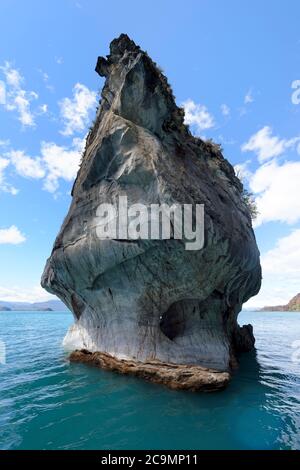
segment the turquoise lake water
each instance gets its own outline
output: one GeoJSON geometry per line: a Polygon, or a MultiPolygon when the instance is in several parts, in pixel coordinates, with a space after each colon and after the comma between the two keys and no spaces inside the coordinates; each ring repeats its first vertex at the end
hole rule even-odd
{"type": "Polygon", "coordinates": [[[271,313],[243,312],[239,318],[240,323],[253,323],[257,349],[256,354],[246,354],[242,356],[239,372],[235,375],[227,390],[213,394],[197,394],[189,392],[170,391],[164,387],[78,364],[69,364],[61,345],[62,339],[72,321],[71,313],[45,312],[0,312],[0,339],[6,343],[6,364],[0,364],[0,449],[239,449],[300,449],[300,313],[271,313]]]}

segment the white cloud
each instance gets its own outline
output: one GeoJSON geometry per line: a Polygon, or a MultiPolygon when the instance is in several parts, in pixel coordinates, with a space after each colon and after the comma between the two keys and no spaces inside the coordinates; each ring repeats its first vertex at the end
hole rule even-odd
{"type": "Polygon", "coordinates": [[[255,297],[247,302],[247,307],[253,306],[257,307],[277,305],[285,305],[294,295],[300,291],[300,229],[295,229],[289,235],[279,239],[274,248],[268,251],[261,257],[261,261],[263,276],[262,288],[259,294],[255,297]]]}
{"type": "Polygon", "coordinates": [[[224,104],[222,104],[221,107],[221,111],[224,116],[229,116],[231,111],[228,105],[224,104]]]}
{"type": "Polygon", "coordinates": [[[77,132],[84,130],[88,123],[90,111],[96,106],[96,92],[88,89],[84,84],[76,83],[73,89],[73,99],[65,98],[59,103],[61,118],[64,124],[64,128],[62,132],[63,135],[70,136],[77,132]]]}
{"type": "Polygon", "coordinates": [[[30,97],[36,100],[37,96],[34,94],[27,95],[29,94],[24,90],[18,90],[18,94],[14,98],[12,104],[8,104],[7,107],[8,110],[17,110],[19,114],[19,119],[21,123],[25,126],[35,126],[34,117],[31,112],[30,107],[30,97]]]}
{"type": "Polygon", "coordinates": [[[255,173],[250,178],[249,185],[252,192],[257,194],[256,201],[259,214],[255,222],[255,226],[259,226],[263,223],[271,221],[284,222],[290,224],[297,223],[300,219],[300,161],[287,161],[280,166],[275,160],[259,167],[255,173]]]}
{"type": "Polygon", "coordinates": [[[241,148],[242,152],[251,151],[255,152],[260,162],[264,161],[277,156],[282,155],[285,150],[293,147],[300,142],[300,137],[296,137],[289,140],[281,139],[277,136],[273,136],[271,127],[265,126],[256,133],[250,137],[249,141],[243,144],[241,148]]]}
{"type": "Polygon", "coordinates": [[[55,87],[54,86],[50,84],[46,84],[46,88],[52,93],[56,92],[55,91],[55,87]]]}
{"type": "Polygon", "coordinates": [[[244,104],[249,104],[253,102],[254,100],[251,88],[246,94],[244,98],[244,104]]]}
{"type": "Polygon", "coordinates": [[[10,140],[8,139],[4,139],[6,140],[0,140],[0,146],[5,147],[6,147],[10,144],[10,140]]]}
{"type": "Polygon", "coordinates": [[[8,302],[41,302],[51,300],[57,300],[57,298],[49,293],[43,289],[39,285],[35,285],[28,288],[24,288],[24,286],[14,286],[12,287],[0,286],[0,300],[8,302]]]}
{"type": "Polygon", "coordinates": [[[63,64],[63,60],[64,61],[62,57],[58,56],[55,57],[55,62],[59,65],[63,64]]]}
{"type": "Polygon", "coordinates": [[[70,182],[76,177],[79,167],[82,152],[85,144],[85,139],[73,139],[72,146],[71,148],[60,146],[54,143],[43,142],[41,146],[41,155],[47,171],[47,174],[44,183],[44,189],[50,192],[55,192],[58,188],[58,181],[60,178],[70,182]]]}
{"type": "Polygon", "coordinates": [[[4,171],[10,164],[14,167],[17,174],[26,178],[39,179],[43,179],[44,184],[43,186],[45,190],[53,193],[59,188],[59,180],[62,179],[69,182],[73,181],[76,176],[78,171],[82,153],[85,145],[85,136],[83,139],[77,138],[73,139],[70,147],[58,145],[52,142],[41,142],[40,157],[32,157],[28,155],[23,151],[19,150],[11,150],[5,153],[5,158],[0,157],[0,190],[16,194],[17,190],[7,184],[4,175],[4,171]]]}
{"type": "Polygon", "coordinates": [[[235,174],[243,181],[247,181],[251,178],[252,174],[250,170],[249,169],[250,160],[245,161],[245,162],[237,164],[234,166],[235,174]]]}
{"type": "Polygon", "coordinates": [[[6,154],[6,155],[14,166],[16,170],[19,175],[28,178],[39,179],[45,177],[45,171],[42,165],[41,158],[33,158],[27,155],[26,155],[24,151],[12,150],[6,154]]]}
{"type": "Polygon", "coordinates": [[[237,144],[237,141],[234,139],[228,137],[224,137],[224,135],[220,134],[219,133],[218,138],[219,142],[225,145],[233,145],[237,144]]]}
{"type": "Polygon", "coordinates": [[[41,75],[44,82],[48,82],[49,78],[49,77],[48,73],[44,72],[43,70],[39,69],[39,71],[41,75]]]}
{"type": "Polygon", "coordinates": [[[5,63],[0,69],[3,73],[5,77],[6,83],[6,99],[5,106],[8,111],[16,111],[18,114],[18,118],[22,125],[26,127],[26,126],[31,127],[35,125],[34,115],[31,110],[31,102],[39,97],[36,92],[23,90],[22,86],[24,82],[24,78],[23,78],[18,70],[13,68],[9,62],[5,62],[5,63]]]}
{"type": "Polygon", "coordinates": [[[38,70],[41,75],[46,87],[49,91],[54,92],[54,86],[50,84],[49,83],[49,77],[48,73],[43,71],[42,69],[38,69],[38,70]]]}
{"type": "Polygon", "coordinates": [[[277,136],[272,135],[272,130],[269,126],[265,126],[250,138],[249,141],[242,146],[242,151],[254,151],[262,165],[261,164],[252,174],[248,167],[249,161],[235,166],[236,168],[248,182],[251,191],[254,193],[258,211],[258,215],[254,223],[255,228],[266,222],[280,222],[290,224],[297,223],[300,219],[300,161],[287,160],[282,163],[278,163],[278,157],[288,150],[296,150],[300,154],[300,136],[289,139],[282,139],[277,136]]]}
{"type": "Polygon", "coordinates": [[[48,106],[47,104],[43,104],[39,106],[38,110],[38,114],[46,114],[48,111],[48,106]]]}
{"type": "Polygon", "coordinates": [[[3,172],[5,169],[9,164],[9,160],[5,159],[1,157],[0,158],[0,182],[1,180],[1,175],[3,175],[3,172]]]}
{"type": "Polygon", "coordinates": [[[212,128],[215,124],[213,116],[210,114],[206,106],[200,104],[196,104],[193,100],[189,99],[182,104],[184,108],[185,114],[185,124],[190,125],[194,125],[196,129],[199,133],[206,129],[212,128]]]}
{"type": "Polygon", "coordinates": [[[0,191],[6,192],[12,194],[12,195],[16,195],[18,192],[18,190],[11,185],[7,183],[4,173],[5,169],[9,166],[9,162],[10,163],[8,159],[0,157],[0,191]]]}
{"type": "Polygon", "coordinates": [[[0,82],[0,104],[5,104],[6,102],[6,88],[5,84],[1,79],[0,82]]]}
{"type": "MultiPolygon", "coordinates": [[[[275,248],[271,249],[262,256],[262,262],[264,274],[274,274],[278,275],[287,274],[292,276],[296,275],[299,280],[300,278],[300,229],[294,229],[289,235],[279,239],[276,244],[275,248]]],[[[300,292],[300,285],[299,290],[300,292]]]]}
{"type": "Polygon", "coordinates": [[[15,225],[12,225],[12,226],[6,229],[0,229],[0,244],[15,244],[13,245],[19,244],[25,241],[27,239],[26,238],[19,230],[15,225]]]}
{"type": "Polygon", "coordinates": [[[4,66],[1,66],[1,70],[2,70],[6,78],[7,85],[17,89],[21,88],[21,85],[24,80],[19,71],[15,69],[14,70],[9,62],[5,62],[4,66]]]}

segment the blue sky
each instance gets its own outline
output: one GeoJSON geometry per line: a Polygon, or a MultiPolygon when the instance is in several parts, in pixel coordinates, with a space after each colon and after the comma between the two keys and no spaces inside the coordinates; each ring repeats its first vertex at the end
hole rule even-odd
{"type": "Polygon", "coordinates": [[[300,290],[300,128],[300,3],[296,0],[284,2],[278,0],[254,1],[223,0],[147,1],[49,0],[1,0],[0,13],[0,200],[0,299],[15,300],[41,300],[49,296],[39,286],[40,276],[56,235],[70,203],[70,191],[77,168],[84,137],[93,118],[99,91],[104,83],[94,71],[97,56],[107,54],[109,41],[125,31],[162,67],[173,88],[178,104],[185,103],[187,119],[194,133],[222,144],[225,155],[243,177],[245,183],[255,195],[260,213],[255,230],[262,257],[264,276],[262,291],[248,306],[284,302],[300,290]]]}

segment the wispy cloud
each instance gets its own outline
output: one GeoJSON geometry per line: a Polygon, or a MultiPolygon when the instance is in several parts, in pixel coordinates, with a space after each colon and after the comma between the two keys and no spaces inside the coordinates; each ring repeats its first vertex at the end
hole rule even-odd
{"type": "Polygon", "coordinates": [[[287,236],[281,238],[276,242],[276,246],[272,249],[266,252],[262,257],[262,262],[264,269],[264,273],[269,273],[282,275],[282,273],[294,276],[295,274],[300,279],[300,229],[295,229],[287,236]]]}
{"type": "Polygon", "coordinates": [[[185,123],[188,125],[194,126],[196,133],[201,134],[202,131],[214,127],[215,123],[214,118],[209,112],[206,106],[201,104],[196,104],[193,100],[189,99],[182,103],[185,113],[185,123]]]}
{"type": "Polygon", "coordinates": [[[270,221],[281,222],[292,224],[300,221],[300,161],[287,161],[281,165],[275,160],[274,160],[259,167],[250,178],[249,185],[252,192],[256,194],[256,201],[259,214],[255,222],[255,227],[270,221]]]}
{"type": "Polygon", "coordinates": [[[49,91],[54,92],[54,87],[53,85],[49,83],[49,77],[48,73],[42,70],[43,69],[38,69],[38,70],[41,75],[42,79],[45,84],[45,86],[49,91]]]}
{"type": "Polygon", "coordinates": [[[70,136],[77,132],[83,131],[87,125],[89,120],[90,112],[95,106],[97,101],[96,98],[96,92],[91,90],[81,83],[76,83],[73,89],[73,98],[65,98],[59,102],[60,110],[60,114],[65,128],[60,133],[66,136],[70,136]]]}
{"type": "MultiPolygon", "coordinates": [[[[73,138],[70,144],[66,145],[59,145],[53,142],[42,141],[40,147],[40,151],[37,156],[33,156],[24,150],[10,148],[9,141],[0,141],[0,145],[6,150],[0,158],[0,190],[13,194],[17,194],[18,190],[8,183],[6,177],[5,173],[9,166],[13,168],[15,173],[20,176],[26,178],[41,180],[43,181],[43,189],[55,194],[59,187],[59,181],[62,180],[69,182],[73,181],[78,171],[82,153],[85,143],[85,137],[83,138],[73,138]]],[[[89,119],[89,113],[96,103],[96,93],[90,90],[82,84],[76,84],[73,90],[73,99],[66,98],[60,102],[60,110],[65,126],[63,134],[67,136],[85,129],[89,119]]],[[[18,88],[22,80],[21,76],[17,73],[13,73],[10,69],[9,74],[9,82],[18,88]]],[[[44,114],[48,112],[48,106],[44,104],[38,108],[38,114],[44,114]]]]}
{"type": "Polygon", "coordinates": [[[7,85],[17,89],[21,88],[21,85],[24,80],[20,73],[17,69],[14,69],[10,63],[6,61],[4,65],[5,66],[1,66],[1,70],[2,70],[5,76],[7,85]]]}
{"type": "Polygon", "coordinates": [[[268,305],[285,305],[299,290],[300,268],[300,229],[295,229],[288,235],[278,239],[274,247],[266,252],[261,257],[261,262],[263,273],[263,281],[262,288],[259,294],[248,302],[247,306],[252,306],[260,307],[268,305]]]}
{"type": "Polygon", "coordinates": [[[47,72],[46,72],[40,68],[37,69],[41,76],[43,81],[46,83],[49,81],[49,76],[47,72]]]}
{"type": "Polygon", "coordinates": [[[43,188],[52,193],[56,192],[59,186],[59,180],[71,181],[75,178],[78,171],[82,152],[85,144],[85,138],[74,138],[70,146],[61,146],[51,142],[41,142],[40,156],[36,157],[29,156],[23,150],[11,150],[5,153],[5,158],[0,159],[0,189],[8,191],[13,194],[14,188],[8,186],[4,179],[3,170],[11,164],[19,176],[26,178],[43,180],[43,188]]]}
{"type": "Polygon", "coordinates": [[[17,173],[21,176],[26,178],[39,179],[45,177],[45,171],[42,164],[41,158],[34,158],[26,155],[24,151],[16,150],[12,150],[5,154],[14,166],[17,173]]]}
{"type": "Polygon", "coordinates": [[[75,178],[78,171],[82,152],[85,144],[85,139],[73,139],[71,147],[69,148],[55,144],[56,143],[43,142],[41,146],[41,151],[42,159],[46,169],[46,177],[44,183],[44,189],[50,192],[55,192],[58,188],[60,178],[66,181],[71,181],[75,178]]]}
{"type": "Polygon", "coordinates": [[[43,104],[39,106],[38,109],[37,113],[41,115],[49,113],[48,112],[48,106],[47,104],[43,104]]]}
{"type": "Polygon", "coordinates": [[[221,111],[224,116],[229,116],[231,112],[230,107],[228,105],[224,104],[222,104],[220,108],[221,108],[221,111]]]}
{"type": "Polygon", "coordinates": [[[24,78],[17,69],[13,68],[9,62],[5,62],[0,68],[5,78],[6,92],[6,100],[4,105],[8,111],[16,111],[18,115],[18,118],[24,127],[33,127],[35,124],[35,120],[33,112],[31,110],[31,102],[38,98],[38,94],[33,91],[28,91],[23,88],[24,78]]]}
{"type": "Polygon", "coordinates": [[[6,181],[5,174],[5,170],[9,165],[10,161],[6,158],[0,157],[0,191],[12,194],[12,195],[16,195],[19,191],[13,186],[6,181]]]}
{"type": "Polygon", "coordinates": [[[250,160],[247,160],[247,161],[235,165],[234,168],[236,175],[243,181],[249,181],[252,175],[251,171],[249,169],[250,160]]]}
{"type": "Polygon", "coordinates": [[[275,157],[282,155],[286,149],[289,149],[296,146],[300,141],[300,137],[296,137],[291,139],[282,139],[272,133],[272,127],[266,126],[250,137],[249,141],[243,144],[241,148],[242,152],[253,151],[257,156],[259,161],[262,162],[275,157]]]}
{"type": "Polygon", "coordinates": [[[12,244],[14,245],[22,243],[26,240],[26,238],[15,225],[13,225],[8,228],[0,229],[0,244],[12,244]]]}
{"type": "Polygon", "coordinates": [[[251,89],[249,89],[244,98],[244,104],[246,105],[251,103],[255,101],[254,100],[253,93],[251,89]]]}
{"type": "Polygon", "coordinates": [[[3,105],[6,103],[6,86],[4,82],[5,81],[0,80],[0,104],[3,105]]]}
{"type": "Polygon", "coordinates": [[[57,298],[48,293],[38,285],[34,285],[27,288],[23,286],[18,285],[9,287],[1,285],[0,288],[0,300],[8,302],[41,302],[53,299],[57,298]]]}
{"type": "Polygon", "coordinates": [[[235,170],[238,175],[249,188],[254,195],[258,211],[258,215],[253,225],[256,227],[268,222],[279,222],[291,225],[300,221],[300,161],[290,161],[288,160],[281,164],[275,159],[274,159],[259,166],[255,171],[251,171],[249,167],[250,161],[248,161],[235,165],[235,170]]]}
{"type": "Polygon", "coordinates": [[[235,169],[247,183],[251,191],[255,196],[258,212],[258,216],[253,224],[256,227],[268,222],[279,222],[289,224],[294,224],[300,221],[300,160],[286,160],[282,163],[278,157],[282,156],[286,151],[297,151],[300,155],[300,136],[298,136],[288,139],[273,135],[272,127],[266,126],[250,137],[249,141],[243,144],[241,148],[243,152],[253,151],[260,164],[253,172],[249,170],[249,160],[235,166],[235,169]]]}

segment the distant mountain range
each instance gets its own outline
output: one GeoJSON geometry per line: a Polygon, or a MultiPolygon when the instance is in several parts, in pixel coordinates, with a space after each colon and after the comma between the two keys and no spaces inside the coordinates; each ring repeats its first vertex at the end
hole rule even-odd
{"type": "Polygon", "coordinates": [[[67,307],[59,300],[51,300],[44,302],[29,303],[21,302],[14,302],[0,301],[0,311],[68,311],[67,307]]]}
{"type": "Polygon", "coordinates": [[[272,306],[267,306],[263,307],[260,311],[277,311],[300,312],[300,293],[299,293],[293,297],[286,305],[272,306]]]}
{"type": "MultiPolygon", "coordinates": [[[[58,300],[51,300],[49,301],[32,303],[20,302],[14,302],[0,301],[0,312],[3,311],[68,311],[68,309],[62,301],[58,300]]],[[[260,311],[281,311],[300,312],[300,293],[297,293],[286,305],[270,306],[266,306],[260,309],[260,311]]]]}

